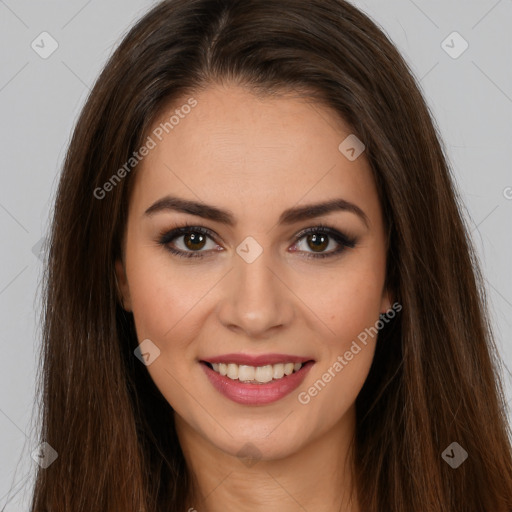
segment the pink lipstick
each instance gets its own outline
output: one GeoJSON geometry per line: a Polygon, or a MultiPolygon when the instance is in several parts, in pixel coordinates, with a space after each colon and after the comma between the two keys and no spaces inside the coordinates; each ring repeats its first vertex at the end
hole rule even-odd
{"type": "Polygon", "coordinates": [[[314,363],[313,358],[281,354],[265,354],[259,355],[237,354],[227,354],[220,356],[214,356],[200,360],[202,368],[212,385],[224,396],[237,403],[247,405],[263,405],[277,401],[288,395],[301,384],[314,363]]]}

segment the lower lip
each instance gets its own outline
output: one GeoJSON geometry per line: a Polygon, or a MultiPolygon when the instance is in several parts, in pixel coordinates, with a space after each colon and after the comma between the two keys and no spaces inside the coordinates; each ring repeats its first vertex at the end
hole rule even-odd
{"type": "Polygon", "coordinates": [[[300,370],[282,378],[263,384],[254,384],[246,383],[224,376],[210,368],[204,363],[200,363],[213,386],[222,394],[236,403],[248,405],[259,405],[271,403],[281,399],[293,391],[301,384],[314,363],[313,361],[309,361],[302,366],[300,370]]]}

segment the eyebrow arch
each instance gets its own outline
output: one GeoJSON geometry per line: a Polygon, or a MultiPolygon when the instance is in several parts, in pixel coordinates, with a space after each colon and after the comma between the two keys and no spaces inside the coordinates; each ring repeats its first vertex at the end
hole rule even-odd
{"type": "MultiPolygon", "coordinates": [[[[233,227],[236,223],[234,214],[228,210],[223,210],[213,206],[168,195],[158,200],[145,211],[144,216],[151,216],[157,213],[170,210],[189,214],[201,217],[233,227]]],[[[290,208],[284,211],[279,218],[278,224],[288,225],[322,216],[337,211],[346,211],[356,214],[369,228],[369,219],[362,209],[356,205],[341,198],[338,198],[325,202],[290,208]]]]}

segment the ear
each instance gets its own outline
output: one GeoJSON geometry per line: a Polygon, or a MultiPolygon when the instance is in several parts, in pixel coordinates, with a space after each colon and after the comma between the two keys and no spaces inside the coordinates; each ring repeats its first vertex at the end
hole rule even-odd
{"type": "Polygon", "coordinates": [[[392,303],[392,299],[391,295],[387,289],[385,289],[383,293],[381,301],[380,312],[381,314],[385,314],[387,311],[391,309],[392,303]]]}
{"type": "Polygon", "coordinates": [[[131,300],[128,283],[125,270],[124,265],[121,259],[117,259],[115,263],[115,274],[117,286],[117,290],[118,298],[122,306],[126,311],[131,312],[132,308],[131,304],[131,300]]]}

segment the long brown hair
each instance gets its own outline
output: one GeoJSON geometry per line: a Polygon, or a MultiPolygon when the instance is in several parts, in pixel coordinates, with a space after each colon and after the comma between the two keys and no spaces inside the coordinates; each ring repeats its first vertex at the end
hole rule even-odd
{"type": "Polygon", "coordinates": [[[144,143],[155,118],[178,97],[190,96],[214,83],[236,83],[263,95],[295,90],[335,110],[365,144],[389,231],[387,285],[403,308],[397,318],[380,332],[371,371],[356,401],[357,425],[355,444],[357,493],[362,512],[464,512],[504,512],[512,509],[512,452],[498,357],[489,323],[482,279],[442,144],[412,73],[392,43],[370,18],[344,0],[168,0],[155,5],[127,34],[102,71],[80,115],[66,156],[55,203],[44,286],[43,342],[39,380],[42,406],[40,439],[56,449],[59,458],[46,469],[38,468],[31,512],[151,512],[188,510],[187,495],[191,480],[175,431],[171,409],[134,353],[137,343],[132,315],[123,310],[115,293],[114,262],[119,256],[134,169],[126,172],[111,187],[104,186],[144,143]],[[441,455],[455,441],[469,454],[467,460],[454,470],[441,455]]]}

